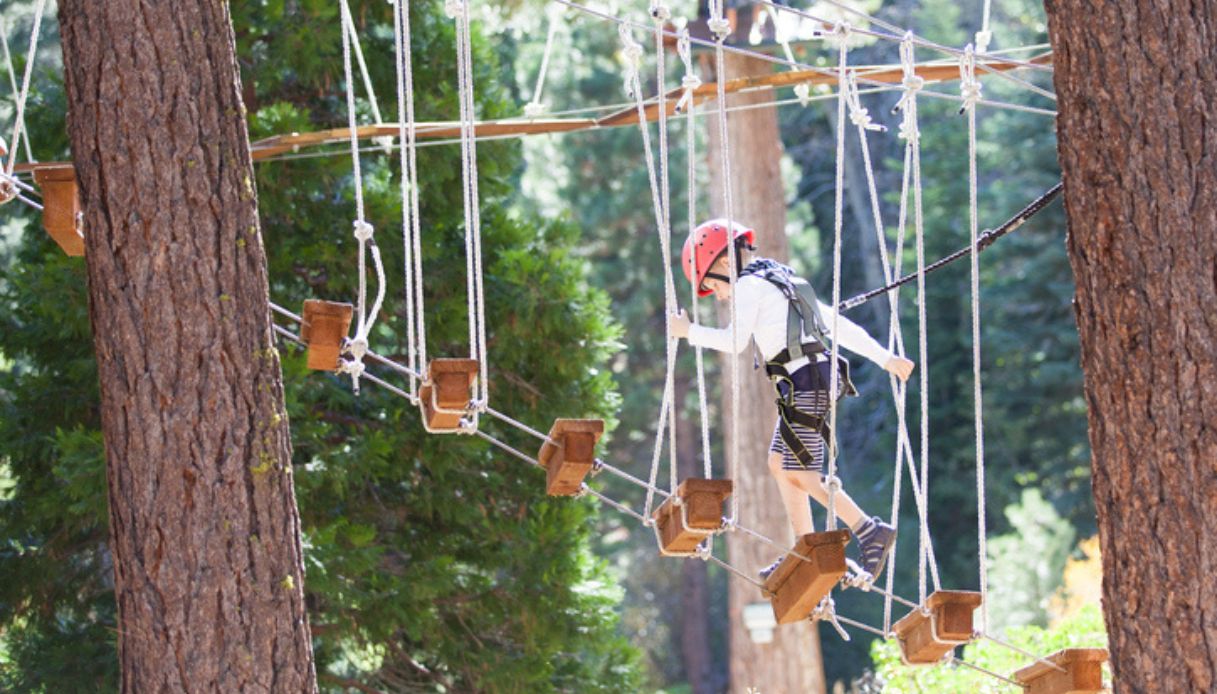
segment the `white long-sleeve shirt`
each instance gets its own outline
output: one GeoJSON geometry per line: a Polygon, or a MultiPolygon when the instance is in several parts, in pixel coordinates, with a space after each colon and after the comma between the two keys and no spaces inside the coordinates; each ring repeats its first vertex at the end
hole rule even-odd
{"type": "MultiPolygon", "coordinates": [[[[732,345],[732,327],[713,328],[702,325],[691,325],[687,339],[693,345],[738,354],[746,348],[750,340],[754,340],[764,359],[769,362],[787,346],[788,313],[791,304],[779,289],[767,280],[754,275],[745,275],[736,281],[735,290],[737,298],[736,319],[738,327],[736,344],[732,345]]],[[[828,338],[836,340],[840,346],[883,367],[894,355],[875,340],[862,327],[842,316],[837,317],[839,337],[832,334],[834,309],[817,300],[818,309],[828,338]]],[[[808,357],[802,356],[787,363],[786,368],[791,373],[809,362],[808,357]]],[[[800,278],[792,278],[795,283],[806,282],[800,278]]],[[[827,356],[819,355],[817,360],[826,360],[827,356]]],[[[810,341],[811,337],[803,336],[803,342],[810,341]]]]}

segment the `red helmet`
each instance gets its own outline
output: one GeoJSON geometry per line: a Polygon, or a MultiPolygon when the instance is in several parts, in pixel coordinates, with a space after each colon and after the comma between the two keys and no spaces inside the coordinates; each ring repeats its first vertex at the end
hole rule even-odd
{"type": "MultiPolygon", "coordinates": [[[[697,287],[699,296],[708,296],[714,292],[703,287],[703,282],[710,267],[729,246],[727,231],[727,220],[719,218],[707,221],[698,226],[687,239],[682,250],[682,268],[687,279],[697,287]]],[[[755,231],[738,223],[733,223],[731,241],[743,238],[749,246],[755,244],[755,231]]]]}

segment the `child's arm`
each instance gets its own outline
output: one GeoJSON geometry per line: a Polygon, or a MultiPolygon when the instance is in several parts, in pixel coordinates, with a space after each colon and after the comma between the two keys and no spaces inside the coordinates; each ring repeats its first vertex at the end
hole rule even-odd
{"type": "Polygon", "coordinates": [[[691,345],[737,354],[745,350],[752,337],[760,308],[760,301],[755,283],[750,281],[740,281],[736,283],[737,296],[736,321],[739,327],[735,332],[736,342],[732,345],[733,328],[729,325],[724,328],[713,328],[703,325],[692,325],[684,312],[668,316],[669,326],[674,337],[687,339],[691,345]]]}
{"type": "Polygon", "coordinates": [[[900,357],[881,345],[860,326],[842,315],[836,314],[838,337],[831,334],[835,310],[822,302],[816,301],[829,338],[836,339],[840,346],[868,359],[903,380],[907,380],[915,364],[910,360],[900,357]]]}

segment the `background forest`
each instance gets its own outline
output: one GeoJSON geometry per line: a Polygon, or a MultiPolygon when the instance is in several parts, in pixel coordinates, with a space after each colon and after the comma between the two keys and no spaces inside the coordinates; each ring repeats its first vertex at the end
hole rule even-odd
{"type": "MultiPolygon", "coordinates": [[[[689,635],[677,598],[687,575],[678,560],[659,558],[651,531],[590,500],[546,499],[538,472],[465,437],[426,437],[409,404],[370,387],[354,397],[345,379],[306,372],[302,352],[282,346],[308,572],[306,586],[322,687],[413,691],[721,691],[727,686],[725,572],[707,567],[709,632],[689,635]]],[[[642,477],[651,458],[664,371],[663,277],[639,132],[633,127],[479,143],[492,388],[497,407],[541,430],[556,416],[602,416],[610,421],[606,457],[642,477]]],[[[104,464],[83,264],[60,253],[26,209],[9,205],[0,224],[0,690],[35,692],[117,688],[104,464]]],[[[1078,543],[1094,534],[1085,415],[1061,209],[1055,205],[981,255],[990,584],[992,625],[1011,634],[1069,615],[1091,636],[1103,628],[1095,612],[1078,613],[1086,578],[1065,587],[1067,562],[1086,558],[1078,543]]],[[[552,113],[624,102],[618,33],[612,24],[536,2],[479,5],[474,61],[478,114],[483,119],[515,117],[532,97],[552,20],[554,35],[542,100],[552,113]]],[[[944,586],[977,589],[978,566],[968,266],[959,262],[928,281],[928,353],[910,356],[931,369],[931,526],[944,586]]],[[[325,0],[231,3],[251,138],[346,125],[338,4],[325,0]]],[[[356,282],[351,161],[342,149],[258,164],[258,196],[274,301],[291,308],[306,298],[350,300],[356,282]]],[[[795,264],[824,295],[831,285],[836,100],[801,103],[779,91],[788,223],[787,233],[795,264]]],[[[419,148],[429,349],[460,356],[466,347],[459,147],[442,143],[419,148]]],[[[978,151],[981,227],[1000,223],[1059,179],[1051,115],[981,106],[978,151]]],[[[935,259],[968,243],[967,133],[956,102],[924,98],[920,110],[927,257],[935,259]]],[[[856,381],[864,394],[839,412],[843,479],[865,509],[889,508],[896,421],[884,373],[855,359],[856,381]]],[[[374,350],[402,355],[402,247],[390,241],[401,218],[397,158],[370,147],[363,157],[367,203],[389,265],[389,316],[373,339],[374,350]]],[[[418,119],[456,119],[456,65],[451,24],[437,2],[411,5],[418,119]]],[[[857,142],[847,137],[842,294],[848,297],[883,283],[857,142]]],[[[46,22],[27,117],[33,151],[39,160],[68,159],[62,74],[55,22],[46,22]]],[[[863,9],[942,44],[963,45],[980,27],[980,2],[872,0],[863,9]]],[[[827,626],[821,628],[827,679],[867,687],[902,677],[891,654],[863,632],[844,643],[827,626]]],[[[392,5],[371,0],[352,4],[383,117],[395,119],[392,5]]],[[[904,144],[896,138],[895,92],[863,95],[864,104],[889,132],[869,138],[890,239],[894,239],[904,144]]],[[[688,190],[685,130],[692,121],[698,145],[694,204],[704,211],[707,119],[671,123],[673,237],[682,241],[688,190]]],[[[993,49],[1047,50],[1042,6],[1028,0],[992,1],[993,49]]],[[[691,356],[683,354],[678,379],[684,461],[695,459],[696,394],[691,356]]],[[[916,595],[916,511],[906,490],[896,592],[916,595]]],[[[0,8],[18,76],[23,68],[33,2],[18,0],[0,8]]],[[[984,96],[1003,103],[1051,109],[1053,102],[1010,83],[987,78],[984,96]]],[[[874,625],[882,620],[882,601],[845,591],[837,600],[839,612],[874,625]]],[[[853,64],[897,63],[896,45],[857,39],[849,55],[853,64]]],[[[887,335],[888,306],[877,300],[849,314],[876,336],[887,335]]],[[[820,41],[796,41],[798,61],[833,66],[837,49],[820,41]]],[[[641,492],[602,476],[596,481],[612,496],[641,506],[641,492]]],[[[904,339],[916,350],[912,291],[903,293],[904,339]]],[[[644,20],[646,6],[636,3],[609,9],[644,20]]],[[[668,54],[668,86],[679,84],[681,64],[668,54]]],[[[371,122],[372,103],[360,89],[361,121],[371,122]]],[[[5,90],[1,122],[11,123],[12,92],[5,90]]],[[[677,3],[672,15],[696,17],[695,4],[677,3]]],[[[917,417],[915,386],[910,392],[910,423],[917,417]]]]}

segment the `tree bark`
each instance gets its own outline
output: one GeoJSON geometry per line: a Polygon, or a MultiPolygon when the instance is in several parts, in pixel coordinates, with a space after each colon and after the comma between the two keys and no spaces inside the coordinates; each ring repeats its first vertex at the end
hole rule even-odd
{"type": "Polygon", "coordinates": [[[1068,250],[1076,281],[1075,311],[1079,329],[1093,461],[1092,480],[1102,548],[1104,608],[1117,691],[1201,692],[1217,690],[1217,641],[1212,636],[1217,617],[1217,519],[1212,510],[1217,501],[1217,337],[1217,233],[1217,3],[1132,0],[1109,3],[1051,0],[1047,4],[1059,102],[1058,135],[1069,229],[1068,250]]]}
{"type": "Polygon", "coordinates": [[[316,686],[303,594],[302,548],[291,475],[290,445],[279,363],[270,326],[265,256],[259,231],[253,173],[231,26],[225,3],[59,0],[72,149],[84,205],[91,319],[99,368],[119,625],[118,639],[123,691],[314,691],[316,686]]]}
{"type": "MultiPolygon", "coordinates": [[[[744,110],[728,114],[728,137],[733,219],[757,230],[759,254],[784,262],[789,259],[789,244],[785,235],[786,207],[780,169],[782,150],[775,107],[744,110]]],[[[786,546],[793,544],[792,531],[765,460],[776,417],[772,387],[762,373],[753,371],[751,350],[736,357],[741,381],[740,413],[731,411],[730,355],[722,360],[724,419],[722,427],[730,451],[731,418],[739,416],[739,459],[733,464],[735,493],[740,499],[740,523],[786,546]]],[[[729,582],[731,692],[742,694],[752,688],[760,692],[825,692],[818,632],[808,621],[776,628],[772,644],[754,644],[741,615],[746,604],[766,601],[755,586],[734,578],[729,582]]],[[[726,537],[731,564],[750,574],[769,564],[779,554],[773,547],[738,533],[729,533],[726,537]]],[[[710,207],[714,216],[726,216],[718,118],[713,114],[705,119],[709,134],[710,207]]],[[[773,65],[759,59],[727,53],[724,66],[727,78],[768,73],[773,65]]],[[[761,91],[727,97],[729,106],[773,102],[772,92],[761,91]]],[[[720,325],[727,325],[729,308],[719,307],[720,325]]]]}
{"type": "MultiPolygon", "coordinates": [[[[681,563],[681,613],[679,619],[679,631],[682,657],[687,680],[692,694],[714,694],[713,646],[710,638],[711,628],[709,609],[710,605],[707,565],[704,561],[686,560],[681,563]]],[[[704,476],[701,461],[701,439],[698,419],[693,416],[681,416],[676,419],[676,436],[679,479],[704,476]]],[[[678,410],[688,412],[682,407],[692,390],[689,380],[679,379],[675,383],[674,395],[678,410]]]]}

